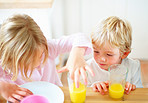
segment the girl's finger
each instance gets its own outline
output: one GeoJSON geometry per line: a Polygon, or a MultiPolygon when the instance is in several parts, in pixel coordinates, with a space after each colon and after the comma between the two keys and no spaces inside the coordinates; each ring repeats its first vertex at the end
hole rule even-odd
{"type": "Polygon", "coordinates": [[[87,76],[85,71],[84,68],[81,68],[80,70],[80,74],[81,74],[83,81],[84,79],[84,84],[87,85],[87,76]]]}
{"type": "Polygon", "coordinates": [[[27,96],[34,94],[32,93],[30,93],[29,91],[29,93],[25,91],[23,91],[17,90],[16,93],[24,97],[27,96]]]}
{"type": "Polygon", "coordinates": [[[59,73],[61,73],[69,70],[67,68],[66,66],[65,66],[60,69],[56,71],[59,73]]]}
{"type": "Polygon", "coordinates": [[[74,68],[69,68],[69,71],[70,77],[73,81],[74,80],[75,70],[74,68]]]}
{"type": "Polygon", "coordinates": [[[12,97],[16,99],[18,102],[18,100],[21,101],[24,97],[20,95],[16,94],[12,94],[12,97]]]}
{"type": "Polygon", "coordinates": [[[33,94],[31,91],[26,88],[19,87],[19,91],[23,91],[31,95],[33,94]]]}
{"type": "Polygon", "coordinates": [[[8,101],[11,103],[19,103],[19,101],[18,101],[14,98],[12,96],[8,98],[8,101]]]}
{"type": "Polygon", "coordinates": [[[85,69],[90,72],[92,76],[95,76],[95,74],[91,68],[87,65],[86,64],[85,69]]]}
{"type": "Polygon", "coordinates": [[[79,88],[80,74],[80,73],[78,69],[75,71],[75,77],[74,75],[75,81],[76,88],[79,88]]]}

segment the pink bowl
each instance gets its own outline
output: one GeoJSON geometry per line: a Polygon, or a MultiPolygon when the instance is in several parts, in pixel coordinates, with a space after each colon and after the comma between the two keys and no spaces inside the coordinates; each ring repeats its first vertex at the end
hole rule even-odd
{"type": "Polygon", "coordinates": [[[32,95],[28,96],[23,99],[22,99],[20,103],[50,103],[46,97],[38,95],[32,95]]]}

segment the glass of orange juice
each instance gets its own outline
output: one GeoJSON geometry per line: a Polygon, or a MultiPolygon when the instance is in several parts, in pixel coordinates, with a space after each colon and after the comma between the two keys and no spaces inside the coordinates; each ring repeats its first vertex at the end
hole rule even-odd
{"type": "Polygon", "coordinates": [[[74,81],[70,78],[69,74],[69,72],[67,76],[68,82],[69,90],[71,101],[73,103],[84,103],[86,98],[86,86],[83,81],[81,77],[80,79],[79,86],[79,88],[77,88],[74,81]]]}
{"type": "Polygon", "coordinates": [[[127,67],[121,64],[113,64],[115,65],[111,65],[109,68],[110,75],[109,90],[109,95],[111,98],[118,99],[123,97],[124,95],[124,91],[126,80],[128,69],[126,68],[127,67]]]}

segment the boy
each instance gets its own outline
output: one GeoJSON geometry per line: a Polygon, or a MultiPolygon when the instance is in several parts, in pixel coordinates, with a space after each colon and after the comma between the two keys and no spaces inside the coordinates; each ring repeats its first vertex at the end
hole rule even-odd
{"type": "Polygon", "coordinates": [[[140,62],[137,60],[132,59],[127,57],[131,51],[132,36],[132,32],[130,24],[126,21],[124,21],[114,16],[110,16],[112,17],[109,17],[100,23],[99,27],[97,27],[96,31],[92,33],[91,37],[94,51],[93,58],[87,61],[88,65],[92,68],[96,76],[92,77],[89,72],[88,75],[88,86],[92,86],[94,91],[97,91],[103,94],[109,90],[107,90],[108,86],[109,74],[108,68],[113,64],[121,64],[125,65],[128,69],[127,80],[125,87],[125,93],[128,94],[131,90],[135,90],[137,86],[138,87],[142,87],[141,78],[140,72],[141,72],[140,66],[140,62]]]}

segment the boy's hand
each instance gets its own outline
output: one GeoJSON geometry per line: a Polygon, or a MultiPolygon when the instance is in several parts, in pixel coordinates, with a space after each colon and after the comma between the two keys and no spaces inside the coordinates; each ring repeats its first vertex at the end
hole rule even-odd
{"type": "Polygon", "coordinates": [[[94,84],[93,87],[93,91],[98,92],[100,92],[103,96],[107,91],[108,93],[109,82],[107,81],[103,82],[99,82],[94,84]]]}
{"type": "Polygon", "coordinates": [[[125,89],[125,93],[127,94],[131,93],[129,92],[132,91],[136,89],[136,86],[128,82],[126,82],[125,89]]]}
{"type": "Polygon", "coordinates": [[[70,78],[75,81],[76,86],[78,89],[79,85],[79,83],[80,79],[79,81],[80,75],[81,75],[83,79],[85,84],[87,84],[87,75],[85,71],[86,71],[86,70],[92,74],[93,77],[94,75],[94,73],[91,68],[87,65],[85,60],[84,57],[85,48],[80,48],[77,47],[73,48],[68,59],[66,66],[62,68],[59,70],[58,69],[58,73],[65,72],[63,71],[68,71],[69,69],[70,74],[70,78]]]}
{"type": "Polygon", "coordinates": [[[0,85],[0,89],[1,87],[0,92],[2,97],[8,101],[14,103],[19,103],[19,101],[21,101],[24,97],[34,94],[32,92],[25,88],[22,88],[14,84],[11,84],[7,82],[1,82],[0,85]]]}

